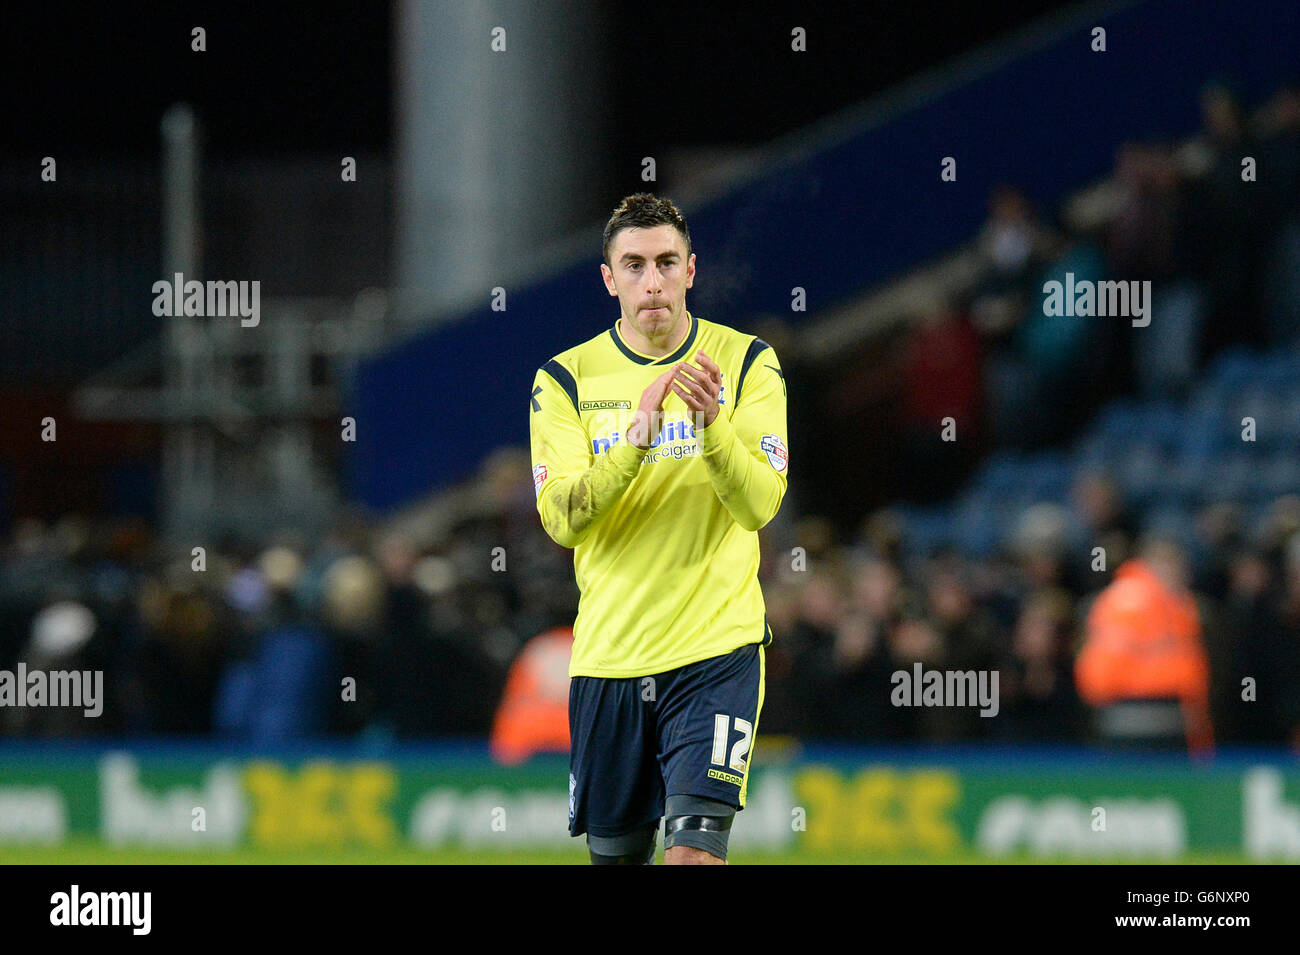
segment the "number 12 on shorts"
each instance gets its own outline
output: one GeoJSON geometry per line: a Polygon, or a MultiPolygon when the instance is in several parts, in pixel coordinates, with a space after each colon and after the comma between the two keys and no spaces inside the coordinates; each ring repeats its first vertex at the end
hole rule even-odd
{"type": "Polygon", "coordinates": [[[735,730],[743,735],[732,747],[729,763],[725,762],[727,746],[730,734],[730,718],[725,714],[716,714],[711,764],[719,766],[728,765],[733,771],[744,773],[746,769],[745,761],[750,747],[752,734],[752,725],[749,721],[739,718],[734,719],[735,730]]]}

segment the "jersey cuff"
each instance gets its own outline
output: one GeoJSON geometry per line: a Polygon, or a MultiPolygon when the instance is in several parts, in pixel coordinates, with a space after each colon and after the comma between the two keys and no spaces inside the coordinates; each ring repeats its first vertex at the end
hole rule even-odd
{"type": "Polygon", "coordinates": [[[730,441],[734,430],[729,418],[720,410],[718,414],[710,425],[696,429],[695,433],[700,444],[702,453],[707,453],[724,446],[730,441]]]}
{"type": "Polygon", "coordinates": [[[639,467],[649,449],[642,449],[625,440],[614,445],[607,453],[611,457],[618,468],[624,471],[633,471],[639,467]]]}

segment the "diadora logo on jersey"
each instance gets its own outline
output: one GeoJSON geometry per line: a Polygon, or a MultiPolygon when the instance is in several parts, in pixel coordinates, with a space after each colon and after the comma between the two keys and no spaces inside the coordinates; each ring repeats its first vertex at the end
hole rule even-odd
{"type": "Polygon", "coordinates": [[[540,496],[540,492],[547,478],[548,474],[547,467],[543,464],[538,464],[533,469],[533,478],[535,486],[535,496],[540,496]]]}
{"type": "Polygon", "coordinates": [[[579,411],[615,410],[624,409],[631,409],[632,405],[630,400],[593,400],[579,402],[579,411]]]}
{"type": "Polygon", "coordinates": [[[789,455],[786,445],[778,435],[772,434],[762,435],[760,446],[765,453],[770,465],[779,473],[783,473],[788,469],[789,455]]]}

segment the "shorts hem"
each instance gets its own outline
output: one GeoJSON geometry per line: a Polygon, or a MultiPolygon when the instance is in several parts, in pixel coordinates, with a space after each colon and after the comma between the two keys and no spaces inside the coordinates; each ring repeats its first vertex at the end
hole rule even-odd
{"type": "Polygon", "coordinates": [[[745,808],[741,804],[737,794],[714,791],[710,792],[702,792],[698,790],[703,787],[698,787],[689,791],[684,790],[673,791],[666,794],[666,799],[672,796],[690,796],[698,798],[713,800],[729,804],[738,812],[745,808]]]}
{"type": "Polygon", "coordinates": [[[590,835],[605,838],[621,836],[638,829],[646,827],[652,824],[658,825],[662,819],[662,815],[658,815],[639,823],[632,824],[624,828],[600,827],[585,826],[579,831],[570,830],[570,836],[574,838],[583,835],[590,835]]]}

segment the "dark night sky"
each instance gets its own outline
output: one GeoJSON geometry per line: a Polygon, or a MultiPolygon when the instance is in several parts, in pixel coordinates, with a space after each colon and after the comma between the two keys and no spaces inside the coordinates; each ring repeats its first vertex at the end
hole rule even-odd
{"type": "MultiPolygon", "coordinates": [[[[28,1],[6,5],[3,40],[9,95],[0,149],[21,157],[71,150],[95,154],[156,153],[158,117],[167,104],[183,99],[198,105],[213,153],[266,154],[338,149],[387,149],[391,144],[390,6],[383,3],[293,3],[276,0],[198,3],[171,2],[63,4],[28,1]],[[200,57],[189,49],[189,30],[196,24],[208,29],[208,51],[200,57]]],[[[781,135],[1067,4],[1037,0],[996,3],[933,2],[830,4],[818,11],[806,3],[702,3],[697,0],[616,1],[606,4],[607,44],[615,56],[644,47],[668,49],[680,71],[683,106],[674,128],[661,131],[670,144],[756,144],[781,135]],[[765,48],[787,49],[793,24],[809,29],[809,54],[762,62],[755,51],[765,48]]],[[[635,72],[619,70],[612,82],[614,90],[639,78],[635,72]]]]}

